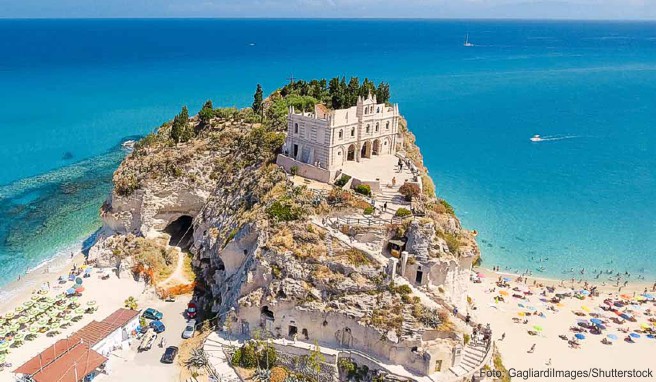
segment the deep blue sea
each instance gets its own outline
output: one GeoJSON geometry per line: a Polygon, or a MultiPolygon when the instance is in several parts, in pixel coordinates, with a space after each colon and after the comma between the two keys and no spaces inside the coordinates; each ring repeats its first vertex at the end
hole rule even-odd
{"type": "Polygon", "coordinates": [[[507,21],[257,20],[0,20],[0,249],[0,285],[57,253],[76,247],[99,227],[98,209],[111,188],[111,174],[124,155],[119,144],[129,137],[146,134],[186,105],[195,113],[207,98],[217,105],[248,107],[257,82],[269,92],[294,77],[307,79],[341,75],[389,81],[393,97],[416,134],[440,196],[451,202],[466,227],[478,230],[485,265],[520,271],[545,266],[544,275],[559,277],[569,268],[626,270],[651,280],[656,276],[656,101],[656,23],[507,21]],[[535,143],[528,139],[535,134],[558,138],[535,143]],[[462,46],[467,32],[474,47],[462,46]]]}

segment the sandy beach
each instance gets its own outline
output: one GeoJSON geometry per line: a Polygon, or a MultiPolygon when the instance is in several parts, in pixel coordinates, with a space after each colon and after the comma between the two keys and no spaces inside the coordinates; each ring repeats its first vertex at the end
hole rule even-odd
{"type": "MultiPolygon", "coordinates": [[[[645,301],[640,296],[646,287],[651,292],[651,284],[629,284],[618,294],[618,288],[613,286],[597,287],[598,296],[588,295],[584,291],[581,299],[574,297],[564,297],[557,303],[551,302],[552,297],[567,291],[573,295],[583,289],[583,283],[562,282],[558,280],[529,278],[528,283],[517,281],[518,277],[477,268],[476,272],[481,274],[480,283],[472,284],[469,294],[475,307],[470,312],[476,322],[489,323],[493,331],[495,340],[507,369],[526,370],[530,369],[543,370],[550,368],[556,370],[589,371],[594,367],[606,370],[645,370],[649,367],[655,372],[653,356],[656,346],[656,338],[648,338],[645,328],[656,329],[654,324],[656,304],[653,300],[645,301]],[[626,301],[624,306],[606,310],[600,307],[610,308],[603,302],[608,299],[626,301]],[[602,320],[602,329],[599,334],[592,334],[587,328],[595,327],[591,319],[602,320]],[[621,319],[617,312],[631,315],[635,321],[621,319]],[[576,333],[570,328],[577,328],[584,339],[576,339],[576,333]],[[637,337],[628,342],[624,339],[632,333],[637,337]],[[496,283],[500,280],[508,286],[501,287],[496,283]],[[554,293],[548,292],[546,286],[555,288],[554,293]],[[622,320],[621,324],[615,323],[614,320],[622,320]]],[[[567,380],[567,378],[545,378],[530,378],[527,380],[567,380]]],[[[622,381],[641,380],[645,378],[624,378],[622,381]]],[[[594,378],[598,380],[608,380],[605,378],[594,378]]],[[[522,380],[517,376],[513,380],[522,380]]]]}
{"type": "MultiPolygon", "coordinates": [[[[85,308],[91,304],[99,309],[90,314],[85,313],[80,320],[65,328],[59,328],[60,334],[53,336],[49,336],[45,333],[39,334],[35,339],[25,340],[23,346],[10,348],[5,361],[13,366],[6,367],[0,373],[0,381],[14,381],[13,370],[58,340],[66,337],[78,330],[93,320],[101,320],[119,308],[124,307],[124,300],[131,295],[138,299],[140,309],[148,301],[153,299],[152,293],[145,293],[144,283],[136,281],[132,278],[125,277],[119,279],[112,271],[95,268],[91,271],[90,276],[83,279],[84,290],[78,300],[81,307],[85,308]],[[101,274],[110,274],[109,278],[105,280],[101,279],[101,274]]],[[[78,254],[71,258],[57,258],[46,267],[42,267],[24,276],[20,280],[6,287],[11,293],[3,303],[0,310],[3,315],[14,310],[33,296],[32,291],[39,288],[44,283],[50,283],[50,291],[43,296],[54,297],[72,286],[74,282],[59,284],[57,280],[61,275],[66,276],[74,263],[78,266],[83,265],[84,259],[83,254],[78,254]]]]}

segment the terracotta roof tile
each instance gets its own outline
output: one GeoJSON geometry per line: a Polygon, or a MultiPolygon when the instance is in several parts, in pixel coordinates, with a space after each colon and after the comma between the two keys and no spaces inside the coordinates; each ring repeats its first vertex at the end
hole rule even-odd
{"type": "Polygon", "coordinates": [[[120,328],[124,326],[134,318],[139,315],[140,311],[121,308],[117,310],[109,316],[102,321],[103,322],[111,325],[116,328],[120,328]]]}
{"type": "Polygon", "coordinates": [[[56,342],[56,343],[15,370],[14,373],[30,375],[35,382],[80,382],[84,377],[104,363],[107,359],[98,353],[90,349],[87,344],[69,339],[64,339],[56,342]]]}

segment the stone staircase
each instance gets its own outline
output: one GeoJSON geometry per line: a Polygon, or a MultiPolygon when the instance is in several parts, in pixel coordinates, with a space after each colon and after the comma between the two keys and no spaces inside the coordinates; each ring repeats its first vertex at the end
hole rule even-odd
{"type": "Polygon", "coordinates": [[[328,257],[332,257],[334,254],[332,238],[332,236],[329,232],[329,234],[327,234],[325,240],[325,244],[327,249],[327,253],[328,257]]]}
{"type": "Polygon", "coordinates": [[[449,371],[457,377],[461,377],[481,367],[486,355],[487,349],[484,344],[475,344],[471,342],[462,350],[460,363],[450,368],[449,371]]]}
{"type": "Polygon", "coordinates": [[[203,348],[207,356],[212,367],[218,376],[221,382],[241,382],[241,380],[232,367],[229,360],[226,355],[224,349],[225,344],[219,341],[216,333],[212,333],[205,341],[203,348]]]}

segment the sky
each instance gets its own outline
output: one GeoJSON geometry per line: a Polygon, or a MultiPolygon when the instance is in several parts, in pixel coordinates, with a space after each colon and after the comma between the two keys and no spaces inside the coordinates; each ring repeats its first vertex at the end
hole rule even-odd
{"type": "Polygon", "coordinates": [[[0,18],[171,18],[205,17],[214,18],[295,18],[517,18],[540,19],[634,19],[656,20],[656,0],[0,0],[0,18]]]}

